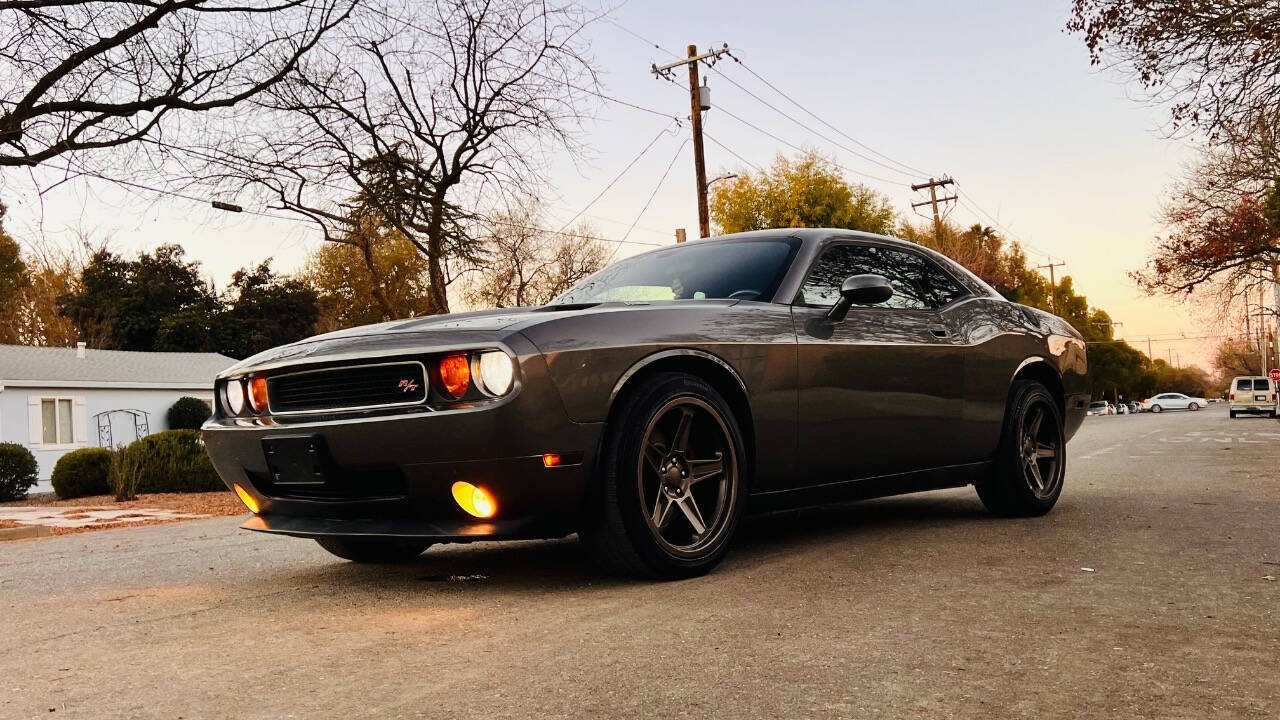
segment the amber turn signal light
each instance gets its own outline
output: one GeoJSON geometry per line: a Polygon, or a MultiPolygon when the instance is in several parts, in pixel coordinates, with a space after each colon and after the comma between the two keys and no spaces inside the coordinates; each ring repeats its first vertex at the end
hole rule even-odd
{"type": "Polygon", "coordinates": [[[452,495],[459,506],[466,512],[475,517],[485,519],[492,517],[496,512],[496,503],[492,495],[484,489],[464,481],[457,481],[452,486],[452,495]]]}
{"type": "Polygon", "coordinates": [[[455,353],[443,357],[439,364],[439,372],[444,393],[451,399],[455,400],[461,398],[467,391],[470,385],[471,375],[469,357],[464,353],[455,353]]]}
{"type": "Polygon", "coordinates": [[[263,377],[254,377],[250,379],[248,386],[249,390],[249,398],[253,411],[260,413],[266,411],[268,407],[267,386],[267,380],[263,377]]]}
{"type": "Polygon", "coordinates": [[[239,498],[252,513],[258,514],[260,509],[257,500],[238,484],[233,484],[233,489],[239,498]]]}

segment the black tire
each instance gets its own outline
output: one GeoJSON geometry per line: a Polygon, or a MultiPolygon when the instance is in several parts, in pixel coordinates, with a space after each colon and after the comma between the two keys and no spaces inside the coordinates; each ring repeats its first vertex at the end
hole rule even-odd
{"type": "Polygon", "coordinates": [[[1237,412],[1233,410],[1232,409],[1229,413],[1230,418],[1233,419],[1237,417],[1237,412]]]}
{"type": "Polygon", "coordinates": [[[1193,411],[1198,411],[1201,407],[1196,403],[1193,402],[1188,404],[1188,410],[1193,411]]]}
{"type": "Polygon", "coordinates": [[[408,562],[422,554],[432,543],[425,541],[386,539],[355,539],[336,537],[315,539],[320,546],[337,557],[358,563],[370,564],[408,562]]]}
{"type": "Polygon", "coordinates": [[[703,379],[686,373],[670,372],[647,377],[624,395],[606,434],[597,473],[580,536],[592,560],[606,572],[630,577],[671,580],[703,575],[719,563],[727,552],[745,507],[749,464],[737,418],[723,397],[703,379]],[[687,536],[687,545],[665,536],[683,530],[687,536]],[[700,533],[696,528],[695,519],[703,525],[700,533]],[[689,481],[681,480],[687,467],[689,481]]]}
{"type": "Polygon", "coordinates": [[[1060,496],[1065,476],[1066,458],[1062,411],[1045,386],[1033,380],[1022,380],[1015,383],[1011,391],[993,474],[990,478],[975,485],[978,495],[987,509],[994,515],[1005,517],[1027,517],[1044,515],[1052,509],[1060,496]],[[1030,458],[1028,452],[1028,434],[1034,439],[1030,453],[1045,452],[1051,444],[1055,456],[1030,458]],[[1034,472],[1029,468],[1033,463],[1036,468],[1034,472]]]}
{"type": "Polygon", "coordinates": [[[1159,413],[1163,411],[1163,409],[1160,405],[1156,404],[1157,405],[1152,405],[1151,410],[1152,413],[1159,413]]]}

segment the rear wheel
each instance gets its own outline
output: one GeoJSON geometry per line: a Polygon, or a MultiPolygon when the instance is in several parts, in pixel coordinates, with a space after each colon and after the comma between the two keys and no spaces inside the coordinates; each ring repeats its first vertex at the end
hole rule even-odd
{"type": "Polygon", "coordinates": [[[976,485],[976,490],[987,509],[995,515],[1011,517],[1040,516],[1052,509],[1061,494],[1065,473],[1065,439],[1060,408],[1045,386],[1035,381],[1026,380],[1015,383],[1007,410],[993,476],[976,485]]]}
{"type": "Polygon", "coordinates": [[[727,551],[745,504],[745,452],[740,429],[730,407],[715,389],[696,376],[683,373],[664,373],[645,379],[625,396],[608,431],[597,485],[581,536],[592,559],[609,572],[643,578],[677,579],[704,574],[721,561],[727,551]]]}
{"type": "Polygon", "coordinates": [[[316,538],[317,544],[335,556],[358,563],[387,563],[404,562],[414,559],[427,549],[432,543],[424,541],[385,539],[316,538]]]}
{"type": "Polygon", "coordinates": [[[1160,413],[1163,409],[1160,405],[1156,404],[1158,405],[1153,405],[1151,408],[1151,412],[1156,413],[1160,413]]]}

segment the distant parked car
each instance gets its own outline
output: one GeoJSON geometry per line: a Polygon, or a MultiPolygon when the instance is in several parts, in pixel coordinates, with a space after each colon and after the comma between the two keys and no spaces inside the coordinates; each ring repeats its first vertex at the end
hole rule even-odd
{"type": "Polygon", "coordinates": [[[1130,413],[1135,414],[1142,412],[1142,408],[1140,403],[1136,401],[1129,401],[1127,405],[1129,409],[1130,413]]]}
{"type": "Polygon", "coordinates": [[[1187,410],[1196,411],[1207,405],[1207,401],[1203,398],[1193,397],[1178,393],[1163,393],[1143,401],[1143,408],[1155,414],[1166,410],[1187,410]]]}
{"type": "Polygon", "coordinates": [[[1232,381],[1229,397],[1229,414],[1232,419],[1239,414],[1267,414],[1271,417],[1276,417],[1277,385],[1266,376],[1240,376],[1232,381]]]}
{"type": "Polygon", "coordinates": [[[1112,414],[1113,410],[1108,402],[1104,401],[1095,401],[1090,403],[1086,414],[1091,416],[1112,414]]]}

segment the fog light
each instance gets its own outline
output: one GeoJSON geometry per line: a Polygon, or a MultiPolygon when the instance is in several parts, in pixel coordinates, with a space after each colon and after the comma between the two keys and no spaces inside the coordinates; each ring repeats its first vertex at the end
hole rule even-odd
{"type": "Polygon", "coordinates": [[[259,514],[259,505],[256,499],[238,484],[233,484],[233,489],[239,498],[252,513],[259,514]]]}
{"type": "Polygon", "coordinates": [[[480,518],[490,518],[496,513],[496,503],[490,493],[482,488],[463,481],[453,483],[452,493],[455,500],[462,509],[471,515],[480,518]]]}

